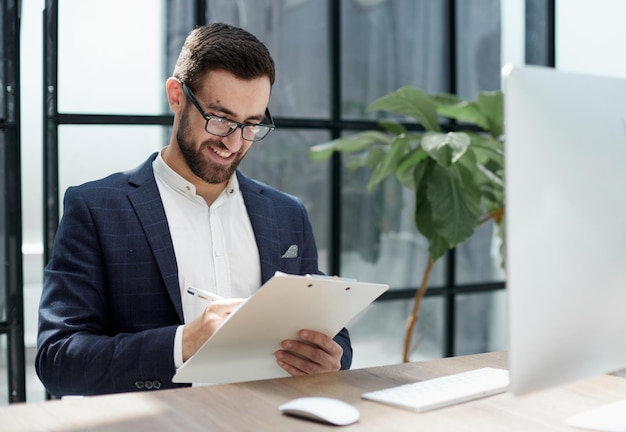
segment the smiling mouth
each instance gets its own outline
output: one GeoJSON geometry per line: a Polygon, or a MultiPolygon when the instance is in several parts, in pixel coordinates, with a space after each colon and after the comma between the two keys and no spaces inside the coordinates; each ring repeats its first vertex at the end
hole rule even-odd
{"type": "Polygon", "coordinates": [[[211,150],[216,154],[222,158],[226,159],[230,157],[233,153],[228,151],[222,150],[217,149],[213,147],[210,147],[211,150]]]}

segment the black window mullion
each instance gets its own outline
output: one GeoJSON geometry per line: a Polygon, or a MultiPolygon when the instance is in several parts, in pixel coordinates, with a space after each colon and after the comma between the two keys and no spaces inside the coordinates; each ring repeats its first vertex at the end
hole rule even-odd
{"type": "MultiPolygon", "coordinates": [[[[456,285],[456,249],[450,249],[444,257],[445,261],[446,269],[444,284],[447,289],[443,295],[444,297],[443,308],[444,330],[443,353],[444,357],[454,356],[455,350],[456,308],[456,295],[453,289],[456,285]]],[[[452,94],[456,94],[458,89],[457,80],[457,55],[457,29],[458,25],[457,16],[456,0],[448,0],[448,59],[448,92],[452,94]]],[[[452,121],[450,126],[454,128],[454,122],[452,121]]]]}
{"type": "Polygon", "coordinates": [[[194,19],[196,26],[200,26],[206,24],[207,19],[206,14],[207,16],[206,2],[207,0],[194,0],[194,19]]]}
{"type": "MultiPolygon", "coordinates": [[[[58,80],[57,76],[58,66],[58,4],[56,0],[47,0],[43,14],[43,132],[42,143],[43,167],[43,265],[45,266],[51,258],[54,240],[58,226],[60,213],[59,192],[58,151],[58,107],[57,96],[58,80]]],[[[51,395],[46,391],[45,398],[50,399],[51,395]]]]}
{"type": "MultiPolygon", "coordinates": [[[[330,32],[329,39],[331,75],[331,90],[330,94],[331,100],[331,138],[335,139],[341,136],[341,61],[341,5],[339,1],[329,0],[329,26],[330,32]]],[[[331,158],[330,181],[330,213],[329,266],[330,274],[337,275],[341,274],[341,259],[342,211],[342,158],[340,153],[336,152],[331,158]]]]}
{"type": "Polygon", "coordinates": [[[44,126],[43,143],[43,172],[44,246],[44,266],[52,256],[52,249],[60,215],[59,191],[58,152],[58,104],[57,99],[58,79],[57,75],[58,65],[58,4],[56,0],[46,0],[46,6],[43,13],[43,99],[43,122],[44,126]]]}
{"type": "Polygon", "coordinates": [[[2,88],[4,105],[2,109],[4,116],[0,140],[0,160],[2,167],[0,184],[4,193],[0,211],[3,233],[2,272],[3,277],[1,282],[4,286],[5,300],[5,322],[0,323],[0,333],[7,333],[7,363],[8,399],[10,403],[22,402],[26,401],[23,293],[23,259],[21,250],[22,242],[20,132],[20,86],[19,82],[20,60],[19,38],[20,30],[20,0],[7,0],[0,3],[2,20],[2,73],[0,77],[4,82],[2,88]]]}

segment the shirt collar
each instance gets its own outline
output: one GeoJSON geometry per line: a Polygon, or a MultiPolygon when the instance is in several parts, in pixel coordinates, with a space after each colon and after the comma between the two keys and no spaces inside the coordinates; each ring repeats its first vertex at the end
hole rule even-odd
{"type": "MultiPolygon", "coordinates": [[[[185,179],[175,171],[163,160],[161,152],[159,152],[153,164],[154,174],[162,181],[174,190],[184,195],[190,196],[195,199],[196,195],[196,189],[194,185],[185,179]]],[[[226,187],[216,201],[222,201],[236,196],[239,192],[239,183],[236,174],[233,174],[226,187]]]]}

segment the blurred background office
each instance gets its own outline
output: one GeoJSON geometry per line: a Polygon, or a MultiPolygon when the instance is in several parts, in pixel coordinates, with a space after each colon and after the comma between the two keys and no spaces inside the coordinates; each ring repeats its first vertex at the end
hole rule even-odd
{"type": "MultiPolygon", "coordinates": [[[[500,90],[500,70],[503,64],[540,64],[569,70],[626,77],[626,60],[619,55],[626,31],[620,19],[626,14],[626,4],[619,0],[326,0],[0,0],[3,37],[0,54],[0,133],[3,199],[0,212],[3,267],[0,271],[0,403],[44,400],[45,392],[34,373],[32,362],[36,340],[37,308],[42,286],[43,267],[50,254],[56,225],[62,214],[62,196],[67,187],[135,166],[168,142],[171,119],[163,87],[185,37],[195,25],[218,20],[246,28],[267,44],[277,64],[277,79],[269,106],[278,128],[267,140],[257,143],[240,167],[246,174],[300,197],[308,208],[317,238],[321,269],[327,273],[390,284],[392,289],[350,324],[355,353],[353,368],[400,362],[405,323],[428,258],[426,242],[415,230],[412,214],[414,197],[391,178],[370,195],[365,189],[370,172],[350,172],[341,155],[322,163],[309,160],[308,147],[375,126],[380,113],[365,110],[376,99],[404,85],[414,85],[429,93],[446,92],[473,99],[480,90],[500,90]],[[9,31],[20,15],[17,45],[9,31]],[[15,162],[21,167],[21,184],[15,180],[15,162]],[[21,212],[9,205],[21,201],[21,212]]],[[[420,317],[412,360],[433,358],[506,349],[506,289],[493,225],[486,224],[471,238],[436,264],[420,317]]]]}

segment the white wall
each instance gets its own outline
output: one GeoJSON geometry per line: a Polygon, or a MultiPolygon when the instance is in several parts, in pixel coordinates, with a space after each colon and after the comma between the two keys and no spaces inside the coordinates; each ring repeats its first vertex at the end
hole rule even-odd
{"type": "Polygon", "coordinates": [[[561,70],[584,73],[622,77],[626,77],[626,58],[624,46],[626,39],[626,27],[624,18],[626,17],[626,0],[556,0],[556,67],[561,70]]]}

